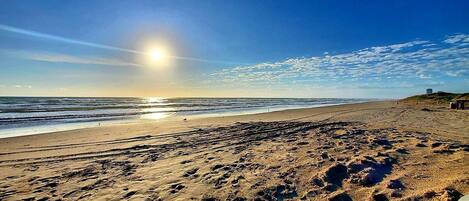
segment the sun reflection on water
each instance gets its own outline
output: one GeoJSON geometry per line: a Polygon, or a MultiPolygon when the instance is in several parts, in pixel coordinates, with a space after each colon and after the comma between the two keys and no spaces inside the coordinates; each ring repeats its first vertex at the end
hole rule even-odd
{"type": "Polygon", "coordinates": [[[148,103],[161,103],[166,102],[168,101],[164,98],[158,97],[148,97],[144,99],[146,100],[145,101],[148,103]]]}
{"type": "Polygon", "coordinates": [[[166,118],[174,114],[174,108],[168,107],[170,108],[146,108],[141,111],[144,112],[148,112],[148,114],[142,114],[140,118],[142,119],[157,120],[161,119],[166,118]]]}

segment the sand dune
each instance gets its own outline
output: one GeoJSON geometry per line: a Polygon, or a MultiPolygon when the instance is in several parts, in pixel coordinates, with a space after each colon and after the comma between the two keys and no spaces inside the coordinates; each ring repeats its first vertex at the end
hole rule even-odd
{"type": "Polygon", "coordinates": [[[211,200],[456,200],[463,195],[469,194],[469,170],[467,160],[469,148],[469,111],[456,111],[438,107],[405,105],[390,101],[326,107],[322,108],[290,110],[261,114],[226,117],[183,120],[92,128],[30,136],[0,139],[0,200],[211,200]]]}

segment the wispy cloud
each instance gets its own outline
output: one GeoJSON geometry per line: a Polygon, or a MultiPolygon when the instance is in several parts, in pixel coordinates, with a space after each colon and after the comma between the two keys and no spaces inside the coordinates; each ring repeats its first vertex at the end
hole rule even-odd
{"type": "Polygon", "coordinates": [[[29,89],[33,88],[33,86],[28,84],[16,84],[8,85],[0,84],[0,88],[14,88],[18,89],[20,88],[25,89],[29,89]]]}
{"type": "MultiPolygon", "coordinates": [[[[0,30],[28,36],[37,38],[41,38],[53,41],[75,45],[85,46],[90,47],[108,50],[140,55],[145,55],[149,53],[144,51],[113,46],[91,42],[64,37],[35,31],[23,29],[16,27],[0,24],[0,30]]],[[[167,57],[178,60],[184,60],[196,62],[211,63],[220,63],[238,65],[243,63],[231,61],[216,60],[200,58],[180,56],[174,55],[167,55],[167,57]]]]}
{"type": "Polygon", "coordinates": [[[455,34],[457,35],[453,35],[446,38],[448,39],[444,40],[445,43],[455,44],[453,43],[469,43],[469,36],[464,34],[455,34]]]}
{"type": "Polygon", "coordinates": [[[80,45],[92,47],[97,48],[119,51],[131,53],[141,54],[141,52],[134,50],[122,48],[106,45],[95,43],[78,40],[49,34],[23,29],[11,26],[5,25],[0,24],[0,30],[11,32],[19,34],[26,35],[34,37],[47,39],[61,42],[66,43],[80,45]]]}
{"type": "Polygon", "coordinates": [[[417,40],[399,44],[366,48],[348,53],[334,55],[326,54],[321,56],[293,58],[275,62],[270,62],[226,68],[209,75],[211,82],[220,82],[231,85],[242,83],[265,85],[266,84],[282,84],[313,83],[318,84],[323,83],[366,82],[394,82],[407,79],[429,80],[443,76],[450,76],[454,77],[469,76],[469,35],[459,34],[448,37],[441,41],[436,42],[421,40],[417,40]]]}
{"type": "Polygon", "coordinates": [[[70,63],[75,64],[96,65],[119,66],[143,66],[136,63],[128,62],[121,60],[108,58],[104,58],[84,56],[76,56],[64,54],[45,52],[24,51],[8,50],[3,50],[0,52],[11,56],[18,57],[24,59],[46,62],[57,63],[70,63]]]}
{"type": "Polygon", "coordinates": [[[32,85],[13,85],[14,88],[26,88],[31,89],[32,87],[32,85]]]}

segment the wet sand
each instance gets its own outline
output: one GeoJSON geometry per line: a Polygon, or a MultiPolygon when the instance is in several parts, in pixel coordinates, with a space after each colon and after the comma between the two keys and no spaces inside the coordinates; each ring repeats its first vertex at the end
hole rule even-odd
{"type": "Polygon", "coordinates": [[[469,111],[457,111],[435,106],[398,104],[394,101],[386,101],[306,109],[300,109],[250,115],[182,120],[91,128],[37,135],[0,139],[0,200],[256,200],[456,200],[463,195],[469,194],[469,167],[467,158],[469,151],[469,111]]]}

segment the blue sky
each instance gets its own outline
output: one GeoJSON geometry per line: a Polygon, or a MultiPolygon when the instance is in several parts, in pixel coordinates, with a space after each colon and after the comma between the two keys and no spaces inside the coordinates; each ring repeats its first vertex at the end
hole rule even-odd
{"type": "Polygon", "coordinates": [[[469,3],[465,1],[121,1],[19,1],[3,0],[0,6],[0,95],[47,96],[216,96],[284,97],[361,97],[396,98],[424,92],[427,87],[436,90],[459,92],[469,92],[469,3]],[[148,44],[162,44],[171,50],[171,62],[163,68],[148,68],[141,58],[148,44]]]}

